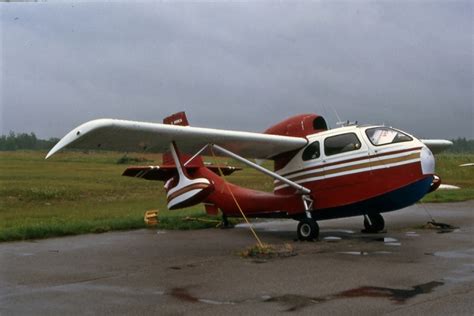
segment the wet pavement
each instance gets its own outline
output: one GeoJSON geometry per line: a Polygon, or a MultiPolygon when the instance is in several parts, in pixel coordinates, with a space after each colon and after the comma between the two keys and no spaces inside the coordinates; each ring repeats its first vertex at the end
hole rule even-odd
{"type": "Polygon", "coordinates": [[[165,315],[188,314],[271,314],[280,313],[345,315],[350,314],[378,315],[382,314],[407,315],[423,314],[440,315],[474,315],[474,201],[460,203],[419,205],[385,215],[386,232],[379,234],[361,234],[363,218],[359,217],[320,222],[321,232],[319,242],[295,242],[296,222],[289,220],[258,222],[255,226],[263,242],[280,246],[288,243],[296,255],[261,259],[243,258],[238,254],[247,247],[254,245],[255,241],[245,225],[226,230],[214,229],[195,231],[167,231],[143,230],[0,244],[0,315],[103,314],[156,314],[165,315]],[[426,213],[425,207],[437,222],[449,224],[458,228],[447,230],[426,225],[430,219],[426,213]]]}

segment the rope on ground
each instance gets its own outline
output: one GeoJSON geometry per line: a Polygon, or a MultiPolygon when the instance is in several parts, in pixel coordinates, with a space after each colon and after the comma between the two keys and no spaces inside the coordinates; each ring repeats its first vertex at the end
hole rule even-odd
{"type": "Polygon", "coordinates": [[[228,190],[234,201],[242,216],[248,225],[258,244],[260,248],[263,248],[264,246],[260,239],[253,228],[252,224],[249,222],[233,193],[228,183],[225,178],[220,166],[214,153],[212,145],[210,146],[209,146],[215,163],[219,172],[219,174],[223,180],[227,190],[228,190]]]}

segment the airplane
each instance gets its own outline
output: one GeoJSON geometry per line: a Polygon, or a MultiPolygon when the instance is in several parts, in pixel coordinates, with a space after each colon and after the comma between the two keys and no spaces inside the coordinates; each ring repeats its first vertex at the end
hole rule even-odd
{"type": "Polygon", "coordinates": [[[217,215],[220,210],[225,226],[229,217],[272,218],[290,218],[298,221],[297,235],[300,240],[313,240],[318,238],[319,230],[318,221],[363,215],[365,232],[376,233],[384,230],[385,224],[382,213],[398,210],[413,204],[440,186],[441,180],[435,173],[435,160],[433,154],[445,149],[453,143],[446,140],[421,140],[403,131],[390,127],[378,125],[352,125],[329,129],[325,119],[318,114],[301,114],[288,118],[261,133],[192,127],[183,111],[164,118],[163,124],[111,119],[98,119],[87,122],[75,128],[61,139],[47,154],[46,159],[65,148],[110,150],[132,152],[150,151],[163,153],[162,164],[154,166],[133,166],[126,169],[122,175],[164,182],[168,209],[173,210],[203,203],[207,214],[217,215]],[[275,179],[273,192],[264,192],[241,187],[227,182],[223,177],[241,169],[230,166],[210,165],[204,163],[202,155],[232,158],[275,179]],[[262,160],[273,160],[274,171],[261,166],[262,160]]]}

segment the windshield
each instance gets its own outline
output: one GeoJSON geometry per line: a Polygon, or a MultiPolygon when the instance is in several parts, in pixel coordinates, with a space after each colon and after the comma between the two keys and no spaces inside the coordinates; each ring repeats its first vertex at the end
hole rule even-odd
{"type": "Polygon", "coordinates": [[[390,128],[384,127],[379,127],[375,128],[371,128],[366,130],[366,134],[369,139],[373,145],[378,146],[402,142],[411,141],[412,139],[411,137],[399,131],[390,128]]]}

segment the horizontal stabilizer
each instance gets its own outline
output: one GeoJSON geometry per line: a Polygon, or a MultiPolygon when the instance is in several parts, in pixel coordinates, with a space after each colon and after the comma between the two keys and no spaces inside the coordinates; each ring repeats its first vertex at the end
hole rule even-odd
{"type": "MultiPolygon", "coordinates": [[[[149,180],[153,180],[166,181],[177,173],[175,165],[166,165],[164,166],[133,166],[128,168],[123,172],[122,176],[125,176],[141,178],[149,180]]],[[[242,169],[238,167],[209,165],[206,167],[215,173],[220,175],[219,168],[225,176],[232,174],[234,172],[242,169]]],[[[187,170],[192,172],[195,167],[187,168],[187,170]]]]}

